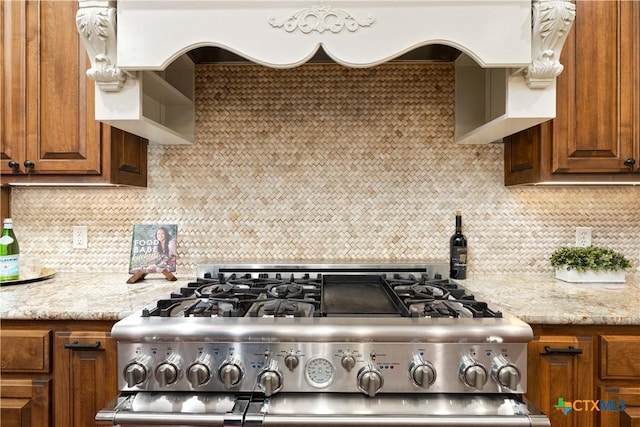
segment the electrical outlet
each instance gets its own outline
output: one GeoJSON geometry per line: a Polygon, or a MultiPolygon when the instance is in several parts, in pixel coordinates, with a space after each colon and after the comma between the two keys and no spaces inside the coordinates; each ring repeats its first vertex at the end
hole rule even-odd
{"type": "Polygon", "coordinates": [[[590,227],[576,227],[576,247],[586,247],[591,246],[592,235],[590,227]]]}
{"type": "Polygon", "coordinates": [[[88,226],[73,226],[73,249],[88,249],[88,226]]]}

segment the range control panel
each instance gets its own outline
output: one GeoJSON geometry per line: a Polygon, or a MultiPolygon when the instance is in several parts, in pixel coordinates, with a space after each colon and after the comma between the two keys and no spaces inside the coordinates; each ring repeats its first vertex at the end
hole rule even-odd
{"type": "Polygon", "coordinates": [[[175,342],[171,343],[119,343],[118,353],[121,372],[119,386],[122,391],[145,390],[170,391],[263,392],[267,397],[279,392],[359,392],[373,397],[379,393],[526,393],[527,347],[525,343],[325,343],[209,343],[175,342]]]}

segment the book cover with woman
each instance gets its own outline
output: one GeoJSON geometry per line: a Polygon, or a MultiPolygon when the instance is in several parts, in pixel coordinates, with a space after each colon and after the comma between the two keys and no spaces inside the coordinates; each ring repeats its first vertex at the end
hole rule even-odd
{"type": "Polygon", "coordinates": [[[172,272],[176,272],[177,246],[177,225],[173,224],[135,224],[133,230],[129,274],[142,270],[148,273],[161,272],[165,270],[172,272]]]}

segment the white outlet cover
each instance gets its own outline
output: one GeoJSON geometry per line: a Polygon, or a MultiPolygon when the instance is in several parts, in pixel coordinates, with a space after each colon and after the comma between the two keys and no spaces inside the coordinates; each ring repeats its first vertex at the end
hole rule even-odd
{"type": "Polygon", "coordinates": [[[88,233],[88,226],[73,226],[73,241],[72,245],[74,249],[87,249],[88,245],[87,239],[88,233]]]}
{"type": "Polygon", "coordinates": [[[576,247],[586,247],[591,246],[592,238],[591,231],[591,227],[576,227],[576,247]]]}

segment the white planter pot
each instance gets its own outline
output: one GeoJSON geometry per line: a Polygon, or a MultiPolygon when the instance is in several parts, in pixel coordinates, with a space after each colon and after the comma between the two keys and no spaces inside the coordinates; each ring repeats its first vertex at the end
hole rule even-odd
{"type": "Polygon", "coordinates": [[[625,271],[589,271],[581,272],[574,270],[556,269],[556,278],[567,282],[580,283],[625,283],[625,271]]]}

